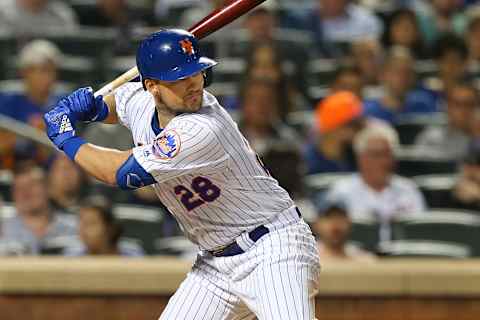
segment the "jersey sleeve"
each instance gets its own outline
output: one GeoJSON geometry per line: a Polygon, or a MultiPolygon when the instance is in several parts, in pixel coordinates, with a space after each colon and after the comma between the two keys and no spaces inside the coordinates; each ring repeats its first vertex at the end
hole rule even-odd
{"type": "Polygon", "coordinates": [[[165,129],[162,133],[158,135],[153,144],[138,147],[133,149],[134,156],[138,163],[160,183],[189,174],[206,174],[220,171],[226,168],[229,160],[229,156],[219,141],[214,130],[194,123],[186,122],[181,123],[183,124],[165,129]]]}
{"type": "Polygon", "coordinates": [[[114,95],[115,99],[116,109],[117,116],[120,123],[129,129],[131,129],[130,122],[131,121],[128,108],[129,104],[128,102],[131,100],[135,93],[142,89],[141,84],[133,82],[130,82],[123,85],[115,91],[114,95]]]}

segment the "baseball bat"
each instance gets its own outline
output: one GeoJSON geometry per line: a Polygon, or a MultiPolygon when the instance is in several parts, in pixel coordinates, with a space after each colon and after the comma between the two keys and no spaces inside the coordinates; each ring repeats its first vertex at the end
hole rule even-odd
{"type": "MultiPolygon", "coordinates": [[[[236,0],[229,3],[224,7],[217,9],[212,12],[188,30],[198,39],[201,39],[207,36],[235,20],[257,6],[266,1],[267,0],[236,0]]],[[[114,92],[120,86],[136,78],[140,74],[136,66],[135,66],[106,85],[94,93],[95,97],[99,95],[105,96],[114,92]]]]}

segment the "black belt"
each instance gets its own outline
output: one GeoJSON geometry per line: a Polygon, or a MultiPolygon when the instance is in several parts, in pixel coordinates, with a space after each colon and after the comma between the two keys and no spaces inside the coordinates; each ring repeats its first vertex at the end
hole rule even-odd
{"type": "MultiPolygon", "coordinates": [[[[217,250],[209,251],[209,253],[216,257],[223,257],[234,256],[245,252],[239,245],[239,244],[235,241],[230,244],[222,248],[217,250]]],[[[258,241],[262,237],[271,231],[263,225],[256,228],[248,233],[248,237],[254,242],[258,241]]],[[[301,218],[301,214],[298,208],[295,208],[299,218],[301,218]]]]}

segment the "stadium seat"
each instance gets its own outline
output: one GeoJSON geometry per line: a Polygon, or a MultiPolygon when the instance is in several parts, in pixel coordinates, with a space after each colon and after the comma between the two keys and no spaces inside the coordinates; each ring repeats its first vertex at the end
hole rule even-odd
{"type": "Polygon", "coordinates": [[[337,71],[338,64],[335,60],[329,59],[312,59],[308,64],[307,71],[308,69],[308,79],[307,81],[309,85],[320,86],[326,86],[330,85],[334,78],[337,71]]]}
{"type": "Polygon", "coordinates": [[[356,245],[368,251],[375,252],[379,249],[377,248],[379,240],[379,224],[375,220],[371,219],[354,219],[352,222],[352,228],[350,237],[350,241],[356,245]]]}
{"type": "Polygon", "coordinates": [[[296,132],[300,133],[302,136],[306,138],[310,132],[310,130],[313,126],[315,121],[313,112],[310,110],[303,111],[297,111],[291,112],[287,114],[287,123],[294,128],[296,132]]]}
{"type": "Polygon", "coordinates": [[[410,148],[403,146],[396,151],[397,168],[396,172],[400,175],[408,177],[429,174],[451,174],[457,172],[457,163],[453,160],[447,159],[441,154],[434,154],[432,150],[416,148],[410,148]]]}
{"type": "Polygon", "coordinates": [[[461,244],[437,241],[413,240],[400,240],[396,241],[384,242],[379,245],[378,255],[389,257],[396,257],[400,258],[405,257],[410,257],[439,258],[454,258],[461,259],[470,257],[472,253],[469,247],[461,244]]]}
{"type": "Polygon", "coordinates": [[[432,60],[417,60],[415,63],[415,67],[416,75],[417,73],[419,79],[425,79],[434,76],[438,73],[438,67],[436,62],[432,60]]]}
{"type": "Polygon", "coordinates": [[[349,176],[352,173],[323,173],[317,174],[309,175],[305,177],[305,183],[309,194],[313,195],[317,195],[322,193],[328,190],[333,183],[339,179],[349,176]]]}
{"type": "Polygon", "coordinates": [[[422,216],[410,217],[403,217],[395,221],[392,226],[392,231],[393,239],[400,240],[414,240],[441,241],[466,246],[469,250],[470,254],[476,256],[480,256],[480,243],[479,239],[480,231],[480,216],[472,212],[450,209],[440,209],[436,210],[431,210],[427,212],[422,216]]]}
{"type": "Polygon", "coordinates": [[[194,256],[198,250],[196,246],[193,243],[183,236],[174,236],[176,237],[160,238],[155,239],[154,243],[154,247],[155,251],[154,254],[159,255],[169,255],[180,256],[178,255],[187,256],[194,256]]]}
{"type": "Polygon", "coordinates": [[[401,145],[410,145],[414,143],[416,138],[420,132],[427,127],[432,125],[439,126],[446,126],[446,118],[444,114],[438,114],[432,115],[421,115],[407,116],[399,117],[395,126],[396,129],[399,135],[401,145]]]}
{"type": "Polygon", "coordinates": [[[434,174],[430,175],[422,175],[413,177],[413,179],[422,192],[424,196],[427,203],[428,207],[433,208],[442,208],[451,207],[450,201],[450,197],[451,191],[454,186],[456,182],[457,176],[456,174],[434,174]]]}
{"type": "Polygon", "coordinates": [[[114,213],[119,222],[123,226],[124,232],[122,236],[122,240],[132,241],[138,244],[149,254],[155,253],[154,243],[155,239],[161,236],[162,230],[162,223],[164,219],[162,210],[158,207],[150,207],[125,204],[117,204],[114,208],[114,213]]]}
{"type": "Polygon", "coordinates": [[[16,48],[16,41],[11,35],[4,33],[0,31],[0,79],[7,79],[11,77],[16,76],[14,70],[12,70],[10,66],[14,64],[13,58],[15,54],[16,48]]]}
{"type": "MultiPolygon", "coordinates": [[[[11,190],[13,177],[12,173],[8,170],[0,170],[0,196],[3,201],[11,201],[11,190]]],[[[0,212],[2,212],[1,208],[0,212]]]]}
{"type": "Polygon", "coordinates": [[[313,85],[308,87],[308,94],[312,101],[312,105],[319,101],[326,97],[329,93],[330,87],[327,85],[313,85]]]}
{"type": "Polygon", "coordinates": [[[222,63],[218,64],[214,69],[214,73],[215,81],[224,82],[231,82],[240,83],[244,76],[246,65],[244,60],[239,58],[222,58],[222,63]]]}

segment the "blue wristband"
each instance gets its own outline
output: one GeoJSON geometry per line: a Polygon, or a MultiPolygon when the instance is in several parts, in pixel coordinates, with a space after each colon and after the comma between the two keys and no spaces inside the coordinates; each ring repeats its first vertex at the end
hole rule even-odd
{"type": "Polygon", "coordinates": [[[74,137],[65,141],[63,147],[62,145],[62,149],[67,156],[73,161],[75,161],[75,156],[79,149],[82,145],[87,143],[83,138],[79,137],[74,137]]]}

